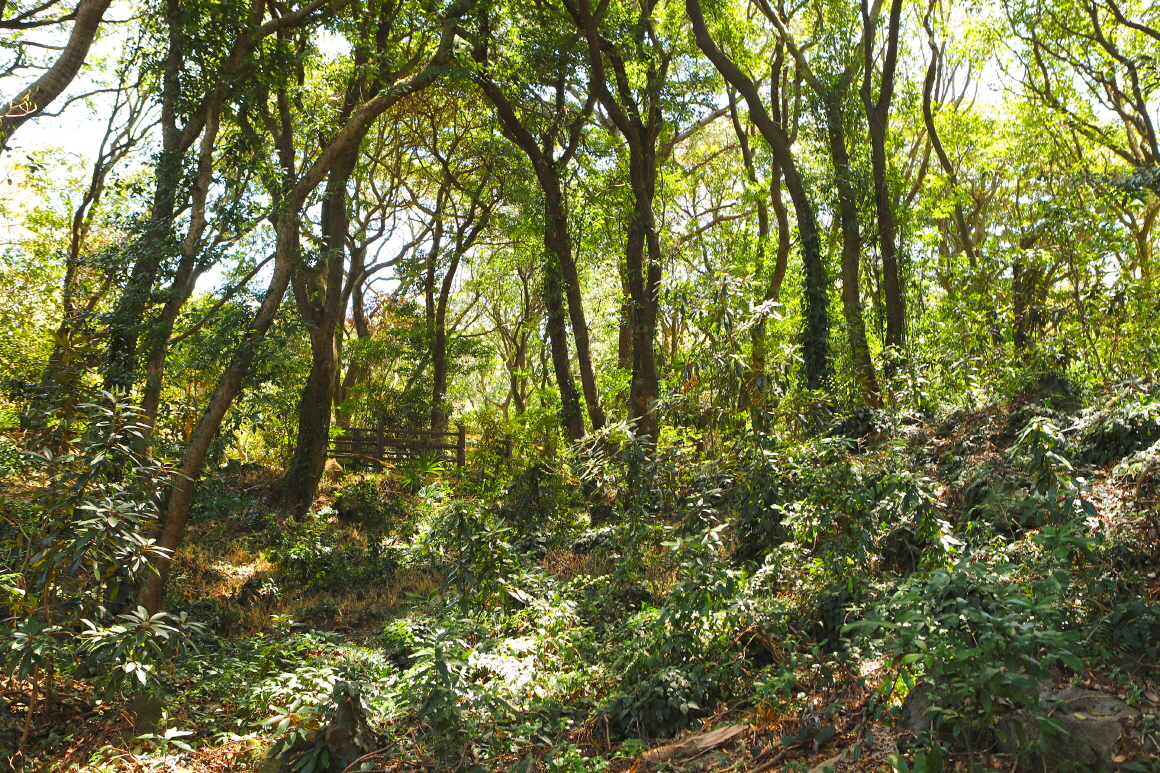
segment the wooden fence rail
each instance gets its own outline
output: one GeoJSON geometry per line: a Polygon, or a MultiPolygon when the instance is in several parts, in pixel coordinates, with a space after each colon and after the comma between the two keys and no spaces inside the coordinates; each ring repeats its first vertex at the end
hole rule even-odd
{"type": "MultiPolygon", "coordinates": [[[[456,464],[463,468],[466,464],[466,453],[469,442],[477,446],[484,438],[467,435],[463,425],[458,423],[456,431],[446,432],[423,430],[401,430],[387,429],[381,425],[373,428],[346,428],[340,437],[333,439],[328,453],[332,458],[386,462],[410,458],[426,452],[435,452],[442,456],[453,450],[456,464]]],[[[503,456],[510,457],[512,449],[511,437],[503,438],[503,456]]]]}

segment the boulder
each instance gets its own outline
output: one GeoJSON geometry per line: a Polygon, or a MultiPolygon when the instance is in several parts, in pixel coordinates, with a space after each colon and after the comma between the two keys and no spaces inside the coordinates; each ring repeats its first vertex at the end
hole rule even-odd
{"type": "Polygon", "coordinates": [[[1108,771],[1112,769],[1112,759],[1115,745],[1123,733],[1125,722],[1137,713],[1113,695],[1076,687],[1060,689],[1046,688],[1041,690],[1039,715],[1056,722],[1063,731],[1042,733],[1036,717],[1025,711],[1011,713],[999,718],[996,727],[1000,751],[1014,754],[1034,743],[1042,744],[1041,759],[1046,770],[1062,770],[1108,771]]]}

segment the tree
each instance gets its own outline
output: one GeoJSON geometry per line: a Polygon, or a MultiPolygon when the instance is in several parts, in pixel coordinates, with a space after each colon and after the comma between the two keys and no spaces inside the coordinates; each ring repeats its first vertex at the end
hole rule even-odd
{"type": "MultiPolygon", "coordinates": [[[[470,7],[467,1],[450,5],[437,21],[438,41],[419,59],[412,57],[407,66],[385,70],[391,76],[385,79],[378,91],[356,107],[326,140],[313,160],[298,171],[295,164],[293,125],[284,98],[278,106],[280,119],[274,139],[283,173],[283,184],[275,205],[275,266],[267,291],[250,324],[246,340],[236,350],[221,377],[184,452],[169,497],[158,544],[170,552],[177,547],[184,532],[195,483],[211,441],[242,382],[257,345],[270,328],[299,258],[299,215],[309,196],[350,149],[357,146],[371,125],[383,113],[402,100],[431,86],[440,78],[453,57],[454,29],[470,7]]],[[[141,604],[151,611],[161,608],[169,560],[161,560],[142,590],[141,604]]],[[[424,36],[424,29],[411,30],[415,36],[424,36]]]]}
{"type": "MultiPolygon", "coordinates": [[[[14,15],[4,18],[0,15],[0,29],[13,30],[26,30],[73,21],[69,37],[56,60],[41,76],[30,83],[0,107],[0,151],[4,150],[14,132],[23,124],[41,113],[68,88],[83,66],[111,0],[79,0],[75,10],[62,16],[44,18],[41,13],[56,4],[51,2],[23,9],[17,4],[13,9],[14,15]]],[[[4,75],[8,75],[23,64],[25,42],[21,41],[13,64],[9,65],[4,75]]],[[[9,11],[6,2],[0,12],[9,11]]]]}
{"type": "Polygon", "coordinates": [[[583,53],[562,32],[568,20],[549,5],[497,21],[499,27],[514,26],[522,32],[516,36],[492,31],[497,22],[481,12],[473,55],[479,67],[475,80],[493,106],[504,135],[525,154],[532,167],[543,196],[543,240],[546,262],[544,289],[548,293],[549,333],[558,384],[564,404],[565,424],[576,441],[577,408],[574,404],[567,343],[558,310],[563,304],[556,295],[562,284],[567,300],[583,393],[592,430],[597,432],[606,424],[592,363],[590,333],[584,310],[568,219],[564,175],[581,142],[583,129],[596,100],[591,87],[579,80],[583,53]],[[573,95],[583,89],[588,95],[582,103],[573,95]],[[503,46],[514,38],[520,44],[503,46]]]}

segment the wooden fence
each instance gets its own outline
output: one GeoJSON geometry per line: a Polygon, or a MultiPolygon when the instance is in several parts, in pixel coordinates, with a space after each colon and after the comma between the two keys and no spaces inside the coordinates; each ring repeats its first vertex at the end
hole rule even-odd
{"type": "MultiPolygon", "coordinates": [[[[424,453],[436,453],[445,459],[454,451],[454,462],[461,467],[466,466],[466,455],[468,444],[476,445],[483,439],[467,435],[463,424],[458,424],[456,430],[451,432],[439,432],[427,430],[401,430],[387,429],[382,425],[372,428],[346,428],[342,435],[332,441],[329,456],[340,459],[387,462],[408,459],[424,453]]],[[[503,438],[502,456],[511,456],[512,442],[510,438],[503,438]]]]}

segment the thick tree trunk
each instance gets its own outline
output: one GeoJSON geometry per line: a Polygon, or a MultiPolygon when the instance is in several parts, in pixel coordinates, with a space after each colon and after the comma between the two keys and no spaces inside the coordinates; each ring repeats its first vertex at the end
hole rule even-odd
{"type": "Polygon", "coordinates": [[[834,94],[827,106],[827,132],[831,157],[834,167],[842,241],[841,260],[843,313],[845,317],[855,379],[863,399],[867,404],[876,407],[881,406],[881,397],[874,366],[867,341],[861,297],[860,276],[861,242],[855,189],[852,182],[848,152],[845,142],[844,117],[840,94],[834,94]]]}
{"type": "Polygon", "coordinates": [[[13,133],[24,123],[39,114],[69,86],[83,65],[103,17],[112,0],[81,0],[77,7],[70,36],[55,63],[37,79],[0,108],[0,150],[5,149],[13,133]]]}
{"type": "Polygon", "coordinates": [[[325,467],[334,395],[338,371],[337,332],[343,312],[343,283],[348,215],[346,187],[357,163],[359,141],[355,141],[351,149],[340,158],[330,172],[322,210],[324,256],[320,265],[313,269],[298,267],[291,281],[298,308],[311,326],[310,335],[312,361],[311,368],[299,405],[295,451],[281,483],[281,497],[284,505],[297,515],[304,515],[313,503],[325,467]]]}

